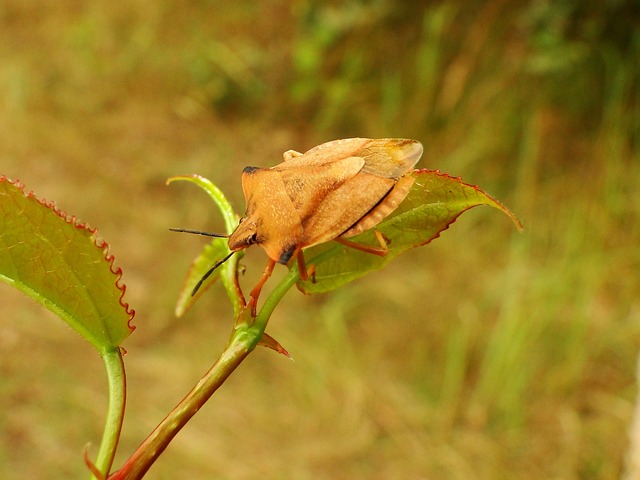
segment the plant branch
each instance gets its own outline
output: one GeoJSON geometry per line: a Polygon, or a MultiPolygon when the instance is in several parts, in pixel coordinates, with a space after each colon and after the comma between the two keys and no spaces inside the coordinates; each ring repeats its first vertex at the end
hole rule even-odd
{"type": "Polygon", "coordinates": [[[211,368],[184,398],[165,418],[145,440],[119,470],[109,477],[110,480],[136,480],[142,478],[155,461],[187,422],[191,419],[255,347],[263,333],[253,327],[242,324],[234,330],[227,346],[215,363],[211,368]]]}
{"type": "Polygon", "coordinates": [[[148,470],[177,434],[200,409],[243,361],[261,340],[269,319],[275,308],[285,294],[295,283],[299,277],[297,269],[293,267],[290,272],[272,291],[255,319],[250,316],[250,307],[244,308],[239,314],[233,331],[227,346],[213,366],[184,398],[153,431],[119,470],[109,477],[109,480],[137,480],[143,477],[148,470]]]}
{"type": "Polygon", "coordinates": [[[271,316],[275,308],[280,301],[289,290],[298,280],[300,278],[298,269],[296,265],[294,265],[289,272],[278,284],[271,292],[265,301],[262,307],[256,316],[254,325],[263,331],[265,330],[267,323],[271,316]]]}

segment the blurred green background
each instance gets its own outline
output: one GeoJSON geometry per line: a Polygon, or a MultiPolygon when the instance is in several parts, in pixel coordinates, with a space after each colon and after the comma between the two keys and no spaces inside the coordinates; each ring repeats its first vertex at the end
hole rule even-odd
{"type": "MultiPolygon", "coordinates": [[[[640,4],[635,1],[558,0],[388,1],[170,1],[91,2],[3,0],[0,7],[0,171],[96,227],[110,244],[128,288],[126,298],[137,311],[135,333],[125,342],[130,396],[118,466],[198,379],[222,350],[231,327],[231,310],[221,288],[212,288],[182,320],[171,313],[187,267],[205,240],[168,232],[169,226],[221,230],[222,223],[206,196],[189,184],[163,185],[169,175],[199,173],[216,182],[243,211],[239,172],[246,165],[269,166],[280,162],[285,149],[305,150],[325,141],[353,136],[417,138],[426,146],[420,167],[437,168],[477,184],[512,208],[526,226],[522,235],[496,210],[478,208],[464,215],[433,244],[407,254],[386,268],[331,294],[307,297],[292,290],[276,311],[268,329],[295,357],[295,363],[264,349],[258,349],[178,437],[149,473],[149,479],[613,479],[623,471],[635,395],[635,364],[640,341],[640,4]]],[[[85,478],[82,447],[100,439],[106,400],[106,379],[97,354],[63,323],[7,285],[0,285],[0,478],[85,478]]],[[[263,268],[265,253],[254,248],[245,256],[247,287],[263,268]]]]}

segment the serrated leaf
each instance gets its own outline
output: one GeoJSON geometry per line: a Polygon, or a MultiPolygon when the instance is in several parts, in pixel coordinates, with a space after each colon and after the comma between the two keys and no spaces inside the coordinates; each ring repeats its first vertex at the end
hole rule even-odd
{"type": "MultiPolygon", "coordinates": [[[[484,192],[479,187],[463,183],[461,179],[430,170],[416,170],[412,174],[415,178],[414,185],[406,198],[392,214],[374,228],[390,240],[388,254],[382,257],[360,251],[335,242],[331,242],[308,249],[305,253],[307,264],[315,266],[315,282],[311,279],[297,283],[299,289],[306,293],[319,293],[333,290],[372,271],[383,268],[388,262],[405,251],[428,243],[435,238],[465,211],[478,205],[488,205],[499,209],[509,216],[519,229],[522,225],[507,208],[484,192]]],[[[349,239],[357,243],[378,246],[373,229],[349,239]]],[[[290,268],[298,268],[295,264],[290,268]]]]}
{"type": "Polygon", "coordinates": [[[107,243],[98,239],[97,231],[58,210],[53,203],[40,200],[32,193],[25,193],[23,185],[0,176],[0,278],[35,299],[64,320],[102,353],[114,350],[135,328],[130,324],[135,312],[122,300],[127,287],[120,283],[122,272],[113,265],[114,257],[109,254],[107,243]]]}

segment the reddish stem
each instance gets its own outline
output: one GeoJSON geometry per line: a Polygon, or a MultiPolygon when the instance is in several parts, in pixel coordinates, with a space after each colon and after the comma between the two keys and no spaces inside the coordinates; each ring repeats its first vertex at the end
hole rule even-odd
{"type": "Polygon", "coordinates": [[[252,351],[259,340],[262,332],[254,332],[246,328],[240,328],[234,332],[228,345],[216,362],[187,395],[167,416],[144,441],[120,469],[109,476],[109,480],[137,480],[143,477],[152,465],[186,423],[190,420],[247,356],[252,351]]]}

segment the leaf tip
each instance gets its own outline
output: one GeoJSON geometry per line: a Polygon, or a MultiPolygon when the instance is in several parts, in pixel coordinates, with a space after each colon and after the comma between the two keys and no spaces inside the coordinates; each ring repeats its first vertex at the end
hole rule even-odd
{"type": "MultiPolygon", "coordinates": [[[[463,182],[462,178],[458,176],[454,176],[437,169],[433,170],[427,169],[416,169],[412,172],[414,176],[418,176],[426,174],[431,174],[448,179],[453,180],[464,186],[472,188],[479,195],[486,198],[489,202],[481,202],[487,205],[491,206],[500,210],[511,219],[518,231],[522,231],[524,228],[521,222],[511,210],[502,203],[487,193],[477,185],[469,184],[463,182]]],[[[468,208],[472,208],[478,205],[472,205],[468,208]]]]}
{"type": "Polygon", "coordinates": [[[206,180],[201,175],[195,174],[184,174],[182,175],[177,175],[169,177],[167,179],[165,183],[167,185],[169,185],[177,181],[181,181],[185,180],[187,181],[202,180],[206,180]]]}

